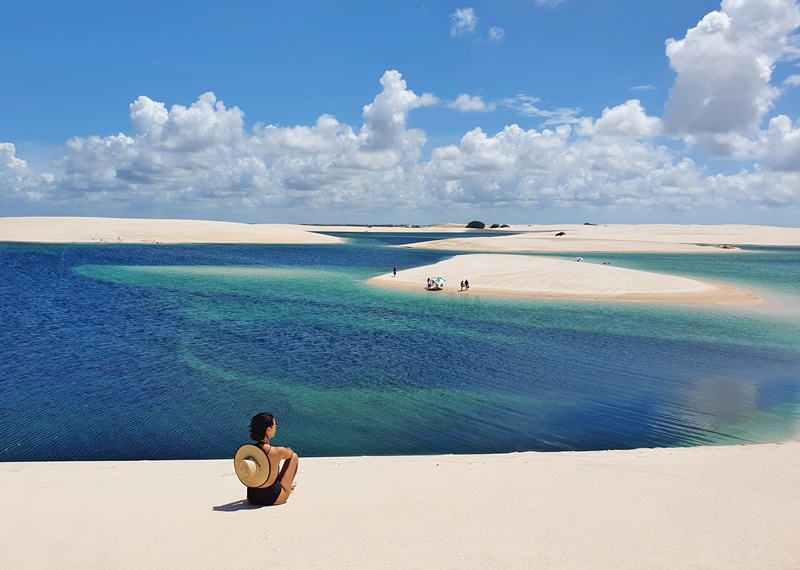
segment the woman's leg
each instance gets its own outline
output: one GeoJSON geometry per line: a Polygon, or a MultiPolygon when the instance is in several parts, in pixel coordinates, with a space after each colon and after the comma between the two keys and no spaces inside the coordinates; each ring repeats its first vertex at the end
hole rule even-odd
{"type": "MultiPolygon", "coordinates": [[[[288,469],[291,462],[297,460],[297,455],[295,452],[292,457],[288,460],[284,460],[283,462],[277,478],[281,482],[288,469]]],[[[296,472],[296,465],[295,470],[296,472]]]]}
{"type": "Polygon", "coordinates": [[[295,452],[290,459],[284,461],[278,476],[282,489],[282,490],[275,504],[281,504],[285,503],[295,487],[294,479],[297,473],[299,460],[297,455],[295,452]]]}

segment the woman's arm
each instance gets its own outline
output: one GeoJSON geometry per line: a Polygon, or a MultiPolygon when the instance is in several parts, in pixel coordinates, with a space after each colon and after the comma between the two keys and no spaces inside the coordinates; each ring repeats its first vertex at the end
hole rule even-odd
{"type": "Polygon", "coordinates": [[[291,459],[294,454],[293,449],[286,447],[274,447],[275,452],[279,460],[286,460],[291,459]]]}
{"type": "Polygon", "coordinates": [[[297,474],[299,460],[297,454],[290,448],[282,448],[275,448],[275,453],[283,462],[277,479],[280,483],[282,490],[275,504],[281,504],[287,501],[289,496],[293,491],[296,484],[294,480],[297,474]]]}

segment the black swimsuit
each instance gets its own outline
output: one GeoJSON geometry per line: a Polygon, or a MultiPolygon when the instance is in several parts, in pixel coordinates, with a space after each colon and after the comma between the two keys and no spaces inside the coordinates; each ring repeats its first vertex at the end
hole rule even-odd
{"type": "MultiPolygon", "coordinates": [[[[274,505],[278,498],[282,490],[282,487],[279,480],[276,478],[275,482],[268,487],[261,487],[257,488],[249,487],[247,489],[247,498],[250,503],[254,505],[269,506],[274,505]]],[[[259,442],[259,443],[255,445],[264,446],[259,442]]],[[[264,452],[268,455],[268,450],[264,452]]]]}

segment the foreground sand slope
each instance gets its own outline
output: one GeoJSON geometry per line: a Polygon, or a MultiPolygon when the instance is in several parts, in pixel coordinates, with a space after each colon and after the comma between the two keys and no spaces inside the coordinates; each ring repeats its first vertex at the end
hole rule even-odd
{"type": "Polygon", "coordinates": [[[301,459],[297,493],[285,506],[256,509],[242,503],[244,489],[233,474],[231,461],[185,461],[106,463],[0,463],[0,501],[4,524],[0,539],[4,568],[32,568],[448,568],[800,568],[800,442],[768,445],[571,453],[530,453],[476,456],[383,457],[301,459]]]}
{"type": "Polygon", "coordinates": [[[430,295],[454,294],[467,295],[515,295],[546,298],[723,304],[750,304],[761,302],[753,293],[725,285],[670,275],[634,270],[589,262],[507,254],[471,254],[457,256],[431,265],[398,271],[396,276],[390,273],[375,277],[369,282],[379,285],[417,290],[430,295]],[[444,290],[435,292],[423,291],[428,278],[437,276],[446,279],[444,290]],[[470,291],[460,292],[460,282],[466,278],[470,283],[470,291]]]}
{"type": "Polygon", "coordinates": [[[522,232],[516,235],[502,235],[495,237],[463,237],[423,242],[401,246],[410,248],[461,251],[558,252],[656,252],[695,253],[730,250],[716,247],[720,245],[729,245],[734,247],[747,245],[800,247],[800,228],[790,228],[742,225],[678,225],[658,224],[590,226],[565,224],[545,226],[512,226],[507,230],[522,232]],[[562,231],[564,235],[556,237],[562,231]]]}
{"type": "Polygon", "coordinates": [[[16,218],[0,218],[0,242],[71,243],[239,243],[262,244],[318,244],[343,242],[340,238],[315,233],[307,226],[271,224],[249,224],[213,221],[155,219],[56,217],[20,217],[16,218]]]}

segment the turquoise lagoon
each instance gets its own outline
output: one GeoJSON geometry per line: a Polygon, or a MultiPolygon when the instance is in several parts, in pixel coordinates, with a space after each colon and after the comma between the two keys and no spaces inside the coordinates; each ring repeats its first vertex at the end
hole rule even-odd
{"type": "Polygon", "coordinates": [[[800,430],[800,248],[764,248],[700,255],[583,254],[585,261],[710,279],[752,289],[768,301],[761,306],[725,307],[490,298],[382,289],[365,283],[373,275],[436,262],[456,252],[427,252],[390,247],[431,236],[368,233],[347,235],[347,244],[327,246],[181,245],[50,245],[0,244],[3,276],[0,291],[0,461],[226,458],[247,438],[247,422],[256,411],[273,411],[280,421],[277,443],[291,446],[302,456],[330,456],[580,450],[770,442],[794,438],[800,430]]]}

